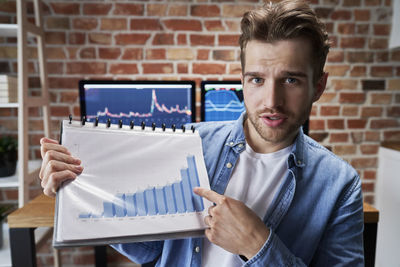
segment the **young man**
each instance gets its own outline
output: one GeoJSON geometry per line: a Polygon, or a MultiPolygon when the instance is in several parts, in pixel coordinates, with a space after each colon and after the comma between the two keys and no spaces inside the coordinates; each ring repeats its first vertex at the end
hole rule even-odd
{"type": "MultiPolygon", "coordinates": [[[[246,111],[236,122],[202,123],[195,126],[202,138],[205,161],[212,191],[196,187],[195,192],[215,203],[209,210],[205,222],[210,228],[205,231],[206,238],[198,238],[112,245],[119,251],[135,262],[142,263],[158,259],[159,266],[302,266],[363,266],[363,245],[362,240],[363,222],[361,183],[356,170],[303,134],[301,126],[308,117],[313,103],[318,100],[325,88],[327,77],[323,69],[329,48],[327,36],[323,26],[305,3],[301,1],[284,1],[274,5],[270,4],[245,14],[241,22],[242,34],[240,38],[243,88],[246,111]]],[[[62,181],[75,178],[82,170],[79,160],[71,157],[68,151],[53,140],[41,139],[44,160],[40,175],[45,194],[53,195],[62,181]]]]}

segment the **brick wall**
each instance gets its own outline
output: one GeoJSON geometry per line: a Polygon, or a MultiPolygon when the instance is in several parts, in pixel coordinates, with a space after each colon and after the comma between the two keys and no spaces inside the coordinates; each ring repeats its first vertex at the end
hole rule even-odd
{"type": "MultiPolygon", "coordinates": [[[[79,79],[136,79],[195,80],[198,86],[202,79],[239,79],[240,70],[238,40],[240,18],[244,11],[251,9],[263,1],[255,0],[200,0],[184,1],[48,1],[44,2],[44,15],[50,87],[52,125],[56,136],[60,120],[65,118],[71,113],[79,117],[79,109],[77,85],[79,79]]],[[[310,135],[354,166],[359,172],[363,182],[364,199],[373,204],[378,161],[377,152],[381,141],[400,140],[400,49],[388,50],[388,40],[390,36],[392,4],[390,0],[311,0],[311,4],[326,24],[333,44],[325,69],[331,74],[326,92],[313,108],[310,125],[310,135]]],[[[0,73],[15,73],[17,68],[15,38],[0,38],[0,73]]],[[[30,125],[31,158],[39,157],[39,138],[43,135],[39,111],[32,109],[30,125]]],[[[0,134],[17,134],[17,109],[0,109],[0,134]]],[[[0,2],[0,23],[15,23],[15,1],[0,2]]],[[[29,48],[32,59],[29,65],[32,94],[37,93],[38,81],[35,49],[29,48]]],[[[3,190],[0,199],[5,202],[16,198],[15,191],[3,190]]],[[[200,98],[198,89],[197,106],[200,98]]]]}

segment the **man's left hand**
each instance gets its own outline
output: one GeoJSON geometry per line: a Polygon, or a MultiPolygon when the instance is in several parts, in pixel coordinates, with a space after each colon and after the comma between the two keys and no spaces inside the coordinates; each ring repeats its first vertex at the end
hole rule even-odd
{"type": "Polygon", "coordinates": [[[198,195],[203,197],[216,204],[208,209],[208,215],[204,220],[209,229],[206,229],[205,234],[209,241],[232,253],[244,256],[249,259],[256,255],[268,238],[270,233],[269,230],[258,216],[242,202],[219,194],[214,191],[197,187],[193,190],[198,195]]]}

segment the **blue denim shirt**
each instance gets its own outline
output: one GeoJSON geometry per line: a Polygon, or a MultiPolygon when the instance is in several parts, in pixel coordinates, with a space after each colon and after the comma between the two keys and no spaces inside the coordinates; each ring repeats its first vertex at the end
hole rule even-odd
{"type": "MultiPolygon", "coordinates": [[[[357,173],[351,166],[305,135],[301,130],[295,141],[292,151],[287,160],[288,173],[275,197],[264,218],[264,222],[270,229],[270,236],[258,253],[247,262],[243,261],[243,266],[364,266],[363,245],[363,210],[361,182],[357,173]]],[[[210,181],[211,189],[221,194],[225,191],[233,169],[228,163],[235,165],[241,152],[245,149],[245,138],[243,130],[243,120],[246,116],[244,112],[236,122],[223,122],[201,123],[195,125],[202,139],[204,157],[210,181]]],[[[113,245],[113,247],[133,261],[139,263],[149,262],[160,256],[156,266],[201,266],[202,248],[202,238],[182,239],[113,245]]]]}

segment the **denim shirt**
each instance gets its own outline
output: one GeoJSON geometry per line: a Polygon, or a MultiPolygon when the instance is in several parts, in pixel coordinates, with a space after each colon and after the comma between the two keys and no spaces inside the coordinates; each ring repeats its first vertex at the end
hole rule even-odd
{"type": "MultiPolygon", "coordinates": [[[[287,160],[288,173],[287,177],[282,177],[283,181],[263,220],[266,226],[270,228],[270,236],[255,256],[247,261],[243,261],[243,266],[364,266],[363,245],[363,210],[361,182],[357,172],[348,164],[308,137],[300,130],[292,150],[287,160]]],[[[244,112],[236,122],[215,122],[194,124],[202,139],[204,158],[208,173],[211,189],[220,194],[224,193],[239,155],[245,148],[245,139],[243,129],[243,121],[246,115],[244,112]]],[[[201,266],[202,248],[202,238],[183,239],[111,245],[118,251],[136,263],[144,263],[152,261],[158,257],[157,266],[201,266]]]]}

